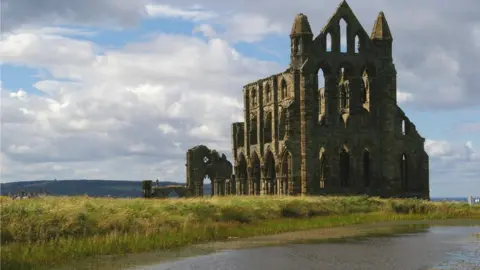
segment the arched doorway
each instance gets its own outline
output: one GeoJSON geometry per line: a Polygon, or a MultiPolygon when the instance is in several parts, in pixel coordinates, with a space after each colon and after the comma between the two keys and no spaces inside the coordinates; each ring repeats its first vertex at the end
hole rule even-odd
{"type": "Polygon", "coordinates": [[[208,174],[205,174],[204,178],[201,184],[202,188],[201,186],[202,191],[204,197],[206,195],[209,196],[214,196],[215,192],[215,186],[212,180],[208,174]],[[209,187],[204,184],[205,181],[208,181],[206,182],[211,184],[210,185],[209,187]]]}
{"type": "Polygon", "coordinates": [[[277,193],[276,190],[276,179],[275,162],[274,157],[271,151],[268,151],[265,161],[266,171],[266,181],[267,179],[266,186],[266,194],[271,195],[277,193]]]}
{"type": "Polygon", "coordinates": [[[245,157],[242,152],[239,157],[237,171],[237,180],[239,183],[239,189],[238,194],[241,195],[248,195],[247,172],[247,166],[245,157]]]}
{"type": "Polygon", "coordinates": [[[340,183],[342,187],[348,187],[349,185],[349,177],[350,157],[348,152],[343,148],[340,154],[340,183]]]}
{"type": "Polygon", "coordinates": [[[289,193],[288,183],[290,182],[290,171],[289,164],[290,158],[290,154],[287,150],[287,152],[285,152],[282,159],[281,168],[281,175],[279,183],[279,188],[281,196],[282,195],[288,195],[289,193]]]}
{"type": "Polygon", "coordinates": [[[253,195],[260,195],[261,172],[260,169],[260,161],[258,155],[255,153],[253,153],[252,158],[252,177],[253,191],[253,195]]]}

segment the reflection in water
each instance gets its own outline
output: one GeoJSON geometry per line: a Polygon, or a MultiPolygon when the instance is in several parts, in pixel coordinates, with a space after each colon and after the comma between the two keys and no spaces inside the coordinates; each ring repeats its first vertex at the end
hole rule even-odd
{"type": "MultiPolygon", "coordinates": [[[[199,245],[174,252],[151,253],[131,256],[107,267],[94,267],[98,269],[116,269],[125,268],[130,265],[128,269],[173,270],[203,269],[208,270],[274,269],[278,270],[285,269],[393,269],[405,270],[412,269],[427,270],[454,269],[458,270],[467,269],[480,269],[480,239],[472,235],[480,231],[480,226],[433,226],[425,224],[413,224],[398,226],[380,226],[364,225],[348,228],[338,228],[338,238],[326,240],[325,232],[335,235],[335,229],[329,229],[290,233],[241,240],[199,245]],[[341,239],[341,235],[351,236],[341,239]]],[[[76,269],[84,268],[77,265],[76,269]]]]}

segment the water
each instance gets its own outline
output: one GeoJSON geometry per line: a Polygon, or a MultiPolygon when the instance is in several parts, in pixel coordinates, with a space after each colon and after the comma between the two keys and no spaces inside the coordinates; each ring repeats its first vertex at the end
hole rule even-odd
{"type": "Polygon", "coordinates": [[[452,220],[433,224],[428,222],[404,223],[406,222],[387,223],[372,225],[362,225],[339,228],[321,229],[312,231],[287,233],[274,236],[268,236],[198,245],[177,251],[132,255],[119,259],[112,260],[108,267],[95,266],[95,269],[166,270],[210,270],[277,269],[320,269],[351,270],[355,269],[424,270],[444,270],[448,269],[463,270],[480,269],[480,238],[473,235],[480,232],[480,221],[471,221],[456,225],[452,220]]]}

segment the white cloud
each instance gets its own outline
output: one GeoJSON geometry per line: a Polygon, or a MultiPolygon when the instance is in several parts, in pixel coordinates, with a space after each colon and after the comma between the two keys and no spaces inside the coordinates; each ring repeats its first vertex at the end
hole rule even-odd
{"type": "Polygon", "coordinates": [[[201,33],[206,37],[211,38],[216,36],[216,32],[214,28],[210,25],[206,24],[202,24],[194,28],[192,32],[195,33],[201,33]]]}
{"type": "Polygon", "coordinates": [[[159,129],[165,134],[173,133],[173,134],[177,133],[177,130],[169,124],[159,124],[158,126],[158,130],[159,129]]]}
{"type": "MultiPolygon", "coordinates": [[[[249,81],[281,71],[285,67],[250,59],[238,53],[230,44],[241,41],[259,42],[288,60],[288,33],[296,13],[303,12],[308,16],[314,34],[318,33],[340,1],[308,2],[281,1],[272,6],[271,1],[237,2],[201,0],[193,7],[190,0],[162,1],[160,6],[155,1],[103,0],[33,2],[25,0],[6,0],[7,8],[2,10],[2,25],[6,31],[0,42],[0,59],[5,63],[44,69],[50,73],[33,85],[45,95],[30,95],[21,89],[2,90],[2,134],[2,171],[4,179],[29,179],[58,177],[136,179],[148,178],[160,174],[172,180],[184,180],[184,150],[200,142],[230,152],[230,123],[242,119],[241,86],[249,81]],[[133,26],[151,14],[150,18],[178,18],[195,22],[194,33],[202,33],[209,41],[177,35],[160,34],[145,42],[130,41],[124,48],[114,50],[102,48],[86,40],[101,32],[82,27],[92,25],[120,29],[133,26]],[[264,43],[265,36],[281,34],[287,46],[264,43]]],[[[476,11],[477,0],[466,0],[452,7],[447,0],[406,1],[383,0],[369,3],[349,3],[368,33],[380,9],[384,10],[394,37],[394,59],[398,75],[398,101],[419,108],[434,110],[478,106],[480,81],[477,72],[480,59],[480,20],[476,11]]],[[[431,157],[432,179],[471,179],[478,176],[478,156],[473,143],[455,144],[442,140],[436,141],[428,140],[425,146],[431,157]]],[[[473,125],[467,130],[477,130],[473,125]]]]}
{"type": "Polygon", "coordinates": [[[426,140],[425,144],[425,148],[430,157],[430,169],[431,193],[437,196],[453,196],[452,191],[461,196],[473,195],[471,194],[477,190],[480,190],[480,184],[477,179],[480,175],[480,157],[476,152],[471,141],[463,143],[452,143],[440,140],[426,140]]]}
{"type": "Polygon", "coordinates": [[[468,160],[472,160],[478,158],[477,153],[473,146],[473,142],[471,141],[467,141],[465,144],[466,155],[468,160]]]}
{"type": "Polygon", "coordinates": [[[9,31],[24,27],[34,27],[49,25],[63,25],[70,24],[86,26],[101,26],[114,28],[134,26],[146,14],[145,5],[151,1],[147,0],[138,0],[134,1],[128,0],[94,0],[72,1],[65,1],[45,0],[41,1],[19,0],[2,0],[2,31],[9,31]]]}
{"type": "Polygon", "coordinates": [[[208,20],[214,18],[218,16],[216,13],[202,9],[201,6],[194,6],[190,8],[179,8],[168,5],[160,4],[154,5],[146,5],[146,10],[148,15],[152,17],[178,18],[187,20],[198,21],[208,20]]]}
{"type": "Polygon", "coordinates": [[[18,89],[17,92],[11,92],[9,96],[12,98],[15,98],[22,101],[27,101],[28,99],[28,94],[22,89],[18,89]]]}
{"type": "Polygon", "coordinates": [[[401,104],[401,103],[405,103],[413,100],[414,99],[413,94],[407,92],[403,92],[398,90],[397,93],[397,102],[401,104]]]}
{"type": "Polygon", "coordinates": [[[0,58],[2,62],[26,65],[32,67],[42,66],[43,67],[49,67],[60,66],[72,69],[79,65],[85,65],[90,63],[95,60],[94,49],[94,45],[86,41],[77,40],[54,34],[41,34],[41,31],[35,32],[17,32],[4,34],[0,43],[0,58]]]}
{"type": "Polygon", "coordinates": [[[97,32],[91,30],[75,27],[77,28],[59,27],[51,27],[53,26],[40,27],[42,28],[29,26],[17,28],[10,32],[17,33],[31,34],[42,35],[56,35],[72,37],[93,37],[97,35],[97,32]]]}
{"type": "Polygon", "coordinates": [[[425,151],[432,157],[448,157],[453,155],[453,151],[451,146],[449,142],[445,141],[439,141],[427,139],[425,142],[425,151]]]}
{"type": "MultiPolygon", "coordinates": [[[[234,41],[238,41],[255,42],[263,39],[266,35],[271,34],[277,34],[285,32],[287,28],[280,23],[276,22],[261,14],[249,13],[242,13],[234,15],[226,21],[227,33],[226,32],[227,39],[234,41]]],[[[289,53],[286,50],[285,53],[289,53]]]]}
{"type": "Polygon", "coordinates": [[[480,22],[473,27],[472,33],[473,31],[473,36],[476,47],[480,52],[480,22]]]}
{"type": "Polygon", "coordinates": [[[2,90],[3,117],[7,118],[3,126],[3,154],[8,160],[4,166],[8,167],[2,180],[68,178],[77,177],[130,179],[155,178],[162,174],[164,180],[184,181],[184,156],[187,149],[201,143],[228,154],[230,150],[230,123],[242,119],[242,85],[246,82],[282,69],[277,65],[244,57],[233,49],[226,41],[216,38],[206,41],[192,37],[159,35],[147,41],[127,44],[124,48],[105,51],[100,55],[95,54],[94,45],[87,41],[78,41],[67,37],[31,31],[26,39],[23,33],[10,33],[8,38],[1,41],[3,62],[46,69],[53,77],[47,80],[40,79],[34,86],[46,95],[29,95],[23,90],[2,90]],[[62,50],[62,59],[58,58],[53,61],[45,61],[41,47],[53,51],[62,50]],[[19,49],[12,44],[21,39],[26,45],[19,49]],[[159,162],[172,167],[158,166],[159,162]],[[173,178],[165,179],[169,175],[173,178]]]}

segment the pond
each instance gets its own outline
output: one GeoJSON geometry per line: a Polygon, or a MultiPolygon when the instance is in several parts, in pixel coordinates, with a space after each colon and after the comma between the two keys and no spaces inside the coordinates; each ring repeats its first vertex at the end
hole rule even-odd
{"type": "Polygon", "coordinates": [[[384,269],[398,270],[417,269],[448,269],[463,270],[480,269],[480,236],[475,235],[480,232],[480,220],[448,220],[447,221],[387,222],[375,224],[322,229],[288,233],[202,244],[167,252],[156,252],[140,254],[132,254],[127,256],[103,257],[77,264],[69,269],[114,269],[185,270],[189,269],[204,270],[282,269],[384,269]]]}

